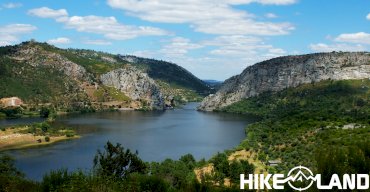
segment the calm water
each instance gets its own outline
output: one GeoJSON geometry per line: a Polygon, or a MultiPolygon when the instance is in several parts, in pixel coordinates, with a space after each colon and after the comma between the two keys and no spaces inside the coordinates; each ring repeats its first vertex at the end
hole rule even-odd
{"type": "Polygon", "coordinates": [[[209,158],[216,153],[236,146],[245,136],[244,129],[247,124],[253,122],[254,119],[236,115],[199,112],[195,110],[197,103],[190,103],[182,109],[171,110],[160,112],[159,111],[149,112],[129,111],[97,113],[73,116],[60,118],[58,122],[66,125],[75,127],[77,131],[83,137],[80,139],[65,141],[50,146],[12,151],[7,152],[16,158],[16,164],[18,168],[26,174],[28,178],[38,180],[42,178],[42,175],[52,169],[65,168],[69,170],[73,170],[77,169],[88,170],[92,167],[92,162],[97,149],[101,149],[108,140],[112,142],[119,142],[125,147],[133,151],[137,150],[141,158],[146,161],[161,161],[167,158],[177,159],[184,154],[191,153],[196,159],[209,158]]]}

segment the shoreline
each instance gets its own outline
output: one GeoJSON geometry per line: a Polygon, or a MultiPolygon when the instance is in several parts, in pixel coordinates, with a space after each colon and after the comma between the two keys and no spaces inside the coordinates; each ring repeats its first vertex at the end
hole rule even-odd
{"type": "Polygon", "coordinates": [[[4,131],[0,131],[0,152],[6,151],[9,150],[13,150],[29,148],[49,145],[54,144],[59,142],[74,139],[78,139],[82,137],[78,135],[74,135],[73,137],[67,137],[66,135],[60,136],[46,136],[34,135],[30,133],[20,133],[18,132],[24,130],[24,128],[9,128],[4,131]],[[44,137],[49,137],[50,141],[46,142],[44,137]],[[42,140],[39,143],[38,140],[42,140]]]}

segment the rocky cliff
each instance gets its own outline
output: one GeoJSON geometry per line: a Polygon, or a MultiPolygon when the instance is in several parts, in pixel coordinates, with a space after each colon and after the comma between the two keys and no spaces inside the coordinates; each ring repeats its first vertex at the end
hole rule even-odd
{"type": "Polygon", "coordinates": [[[155,82],[146,74],[130,66],[126,66],[123,68],[117,69],[107,73],[100,76],[100,79],[103,85],[116,88],[132,99],[138,101],[144,102],[150,106],[159,109],[163,109],[163,104],[164,106],[162,95],[159,88],[155,82]]]}
{"type": "Polygon", "coordinates": [[[329,79],[335,80],[354,79],[359,79],[370,78],[370,53],[365,52],[353,53],[334,52],[330,53],[322,53],[294,56],[288,56],[276,58],[262,62],[246,68],[241,74],[233,77],[225,81],[219,91],[206,97],[198,108],[199,110],[210,111],[227,106],[244,98],[252,97],[267,91],[279,91],[289,87],[295,87],[301,84],[316,82],[329,79]]]}

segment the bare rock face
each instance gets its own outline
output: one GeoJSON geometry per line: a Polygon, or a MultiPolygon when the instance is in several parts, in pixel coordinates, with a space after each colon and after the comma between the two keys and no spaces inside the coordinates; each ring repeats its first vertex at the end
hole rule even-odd
{"type": "Polygon", "coordinates": [[[31,42],[32,43],[25,44],[17,48],[17,50],[12,54],[12,58],[19,61],[23,61],[29,64],[34,67],[41,66],[47,66],[55,69],[62,72],[67,76],[73,78],[74,80],[85,81],[90,81],[91,78],[89,74],[87,73],[85,68],[71,61],[59,54],[48,51],[44,49],[38,45],[31,42]]]}
{"type": "Polygon", "coordinates": [[[198,108],[199,110],[210,111],[227,106],[242,99],[252,97],[267,91],[279,91],[291,87],[295,87],[301,84],[316,82],[330,79],[334,80],[361,79],[370,78],[370,53],[366,52],[353,53],[334,52],[330,53],[321,53],[305,55],[281,57],[262,62],[246,68],[241,74],[230,78],[226,80],[218,92],[206,97],[198,108]]]}
{"type": "Polygon", "coordinates": [[[156,84],[154,80],[150,78],[147,74],[142,72],[131,66],[127,66],[124,68],[116,69],[105,74],[101,75],[100,79],[103,85],[116,88],[132,99],[134,100],[143,101],[149,103],[150,107],[156,109],[163,109],[164,104],[162,95],[159,88],[156,84]]]}

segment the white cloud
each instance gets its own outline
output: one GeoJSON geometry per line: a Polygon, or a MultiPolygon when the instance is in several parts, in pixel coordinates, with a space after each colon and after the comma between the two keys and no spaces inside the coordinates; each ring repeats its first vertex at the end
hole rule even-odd
{"type": "Polygon", "coordinates": [[[58,37],[60,38],[52,39],[48,40],[47,43],[52,44],[67,44],[71,43],[71,40],[69,38],[63,37],[58,37]]]}
{"type": "Polygon", "coordinates": [[[182,37],[175,37],[170,40],[170,43],[165,45],[160,51],[160,53],[167,55],[165,56],[174,57],[179,57],[183,56],[188,53],[189,50],[198,49],[203,47],[203,46],[199,44],[191,43],[190,40],[182,37]]]}
{"type": "Polygon", "coordinates": [[[369,13],[366,18],[368,19],[366,20],[370,20],[370,13],[369,13]]]}
{"type": "Polygon", "coordinates": [[[9,9],[17,8],[22,6],[22,4],[20,3],[6,3],[5,5],[4,3],[2,7],[9,9]]]}
{"type": "Polygon", "coordinates": [[[32,9],[28,11],[28,14],[39,17],[44,18],[57,18],[64,17],[68,16],[68,12],[64,9],[61,9],[57,10],[51,9],[47,7],[42,7],[40,8],[32,9]]]}
{"type": "Polygon", "coordinates": [[[266,5],[286,5],[293,4],[297,2],[297,0],[229,0],[225,2],[227,2],[231,4],[245,4],[254,3],[258,3],[266,5]]]}
{"type": "Polygon", "coordinates": [[[286,53],[281,49],[274,48],[272,45],[266,44],[264,43],[263,39],[256,37],[251,36],[235,35],[230,36],[220,36],[215,38],[211,40],[205,41],[202,43],[205,45],[212,46],[216,46],[216,49],[210,51],[210,54],[214,55],[232,57],[243,57],[241,58],[250,57],[261,57],[261,55],[265,55],[269,52],[271,58],[273,53],[274,56],[280,56],[286,53]]]}
{"type": "Polygon", "coordinates": [[[335,38],[335,41],[340,42],[352,43],[365,44],[370,44],[370,34],[364,32],[360,32],[358,33],[344,34],[340,34],[339,36],[335,38]]]}
{"type": "Polygon", "coordinates": [[[121,24],[117,21],[115,17],[104,17],[89,15],[91,16],[80,17],[82,16],[73,16],[68,18],[62,22],[69,28],[75,29],[80,32],[84,32],[100,34],[104,35],[106,38],[116,40],[123,40],[135,38],[139,36],[155,36],[166,35],[169,33],[161,29],[152,27],[144,26],[139,26],[125,25],[121,24]]]}
{"type": "Polygon", "coordinates": [[[94,40],[90,39],[87,39],[83,41],[84,44],[99,45],[110,45],[113,44],[109,41],[108,41],[101,39],[92,39],[94,40]]]}
{"type": "Polygon", "coordinates": [[[55,18],[56,21],[65,24],[66,28],[74,29],[80,32],[85,32],[89,33],[100,34],[109,39],[118,40],[123,40],[135,38],[139,36],[155,36],[166,35],[170,34],[166,31],[158,28],[146,26],[123,25],[117,21],[115,17],[104,17],[92,15],[86,16],[70,16],[69,18],[67,11],[64,9],[55,10],[45,7],[29,10],[29,14],[37,16],[43,18],[55,18]]]}
{"type": "Polygon", "coordinates": [[[289,4],[295,2],[294,0],[220,0],[216,1],[212,0],[205,0],[201,1],[197,0],[182,1],[178,0],[160,0],[156,1],[148,0],[108,0],[108,3],[111,7],[124,10],[128,14],[132,16],[138,17],[146,21],[168,23],[188,23],[196,31],[210,34],[231,35],[282,35],[287,34],[295,28],[292,24],[285,22],[281,23],[263,22],[254,20],[255,16],[244,11],[235,9],[230,5],[239,4],[246,4],[254,2],[258,2],[264,4],[289,4]]]}
{"type": "Polygon", "coordinates": [[[264,43],[262,38],[258,37],[238,35],[233,35],[229,36],[219,36],[212,39],[198,42],[193,42],[188,39],[180,37],[173,38],[168,43],[163,45],[158,51],[150,51],[146,50],[133,52],[134,55],[145,57],[149,57],[167,60],[180,65],[188,70],[193,72],[196,76],[211,79],[223,80],[233,75],[238,74],[246,67],[261,61],[275,57],[281,56],[286,54],[285,50],[278,48],[272,46],[264,43]],[[202,48],[206,48],[200,51],[207,51],[200,57],[189,54],[189,51],[195,49],[199,49],[202,48]],[[211,48],[215,49],[208,51],[211,48]]]}
{"type": "Polygon", "coordinates": [[[277,18],[278,16],[276,14],[272,13],[266,13],[265,16],[267,18],[274,19],[272,18],[277,18]]]}
{"type": "Polygon", "coordinates": [[[320,43],[316,44],[312,44],[308,47],[312,48],[310,49],[316,52],[324,52],[341,51],[365,51],[366,49],[367,48],[362,45],[358,44],[357,45],[341,44],[329,44],[320,43]]]}
{"type": "Polygon", "coordinates": [[[11,25],[1,26],[0,27],[0,46],[3,46],[12,44],[18,42],[20,37],[25,34],[30,33],[37,29],[35,26],[27,24],[9,24],[11,25]]]}

